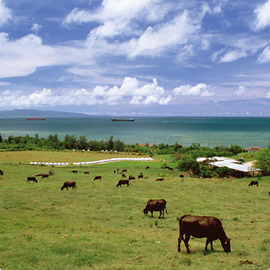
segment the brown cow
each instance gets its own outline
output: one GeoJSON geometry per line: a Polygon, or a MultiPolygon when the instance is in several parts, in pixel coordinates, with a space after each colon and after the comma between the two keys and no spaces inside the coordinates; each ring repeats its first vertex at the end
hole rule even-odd
{"type": "Polygon", "coordinates": [[[148,166],[144,169],[149,169],[149,166],[148,166]]]}
{"type": "Polygon", "coordinates": [[[154,181],[163,181],[164,179],[162,176],[161,178],[158,178],[154,181]]]}
{"type": "Polygon", "coordinates": [[[258,188],[258,182],[259,181],[251,181],[249,185],[247,186],[250,186],[257,185],[258,188]]]}
{"type": "Polygon", "coordinates": [[[97,179],[101,180],[101,176],[95,176],[94,180],[99,180],[97,179]]]}
{"type": "Polygon", "coordinates": [[[180,252],[180,244],[182,239],[185,244],[188,253],[191,253],[188,246],[188,242],[191,236],[198,238],[202,238],[206,237],[207,238],[206,242],[205,251],[207,251],[208,242],[211,246],[211,250],[213,250],[213,241],[219,239],[225,252],[231,252],[230,247],[230,239],[226,235],[220,220],[214,217],[185,215],[179,219],[179,229],[178,248],[178,252],[180,252]],[[185,239],[183,238],[185,234],[185,239]]]}
{"type": "Polygon", "coordinates": [[[127,184],[125,185],[130,186],[129,180],[119,180],[118,184],[116,185],[117,187],[120,186],[121,188],[121,185],[127,184]]]}
{"type": "Polygon", "coordinates": [[[135,177],[131,175],[129,176],[129,180],[135,180],[135,177]]]}
{"type": "Polygon", "coordinates": [[[127,169],[123,169],[121,172],[121,173],[126,172],[127,172],[127,169]]]}
{"type": "Polygon", "coordinates": [[[89,174],[89,171],[85,172],[83,173],[85,174],[89,174]]]}
{"type": "Polygon", "coordinates": [[[143,174],[139,174],[141,175],[138,175],[138,179],[141,178],[143,179],[143,174]]]}
{"type": "Polygon", "coordinates": [[[73,170],[70,172],[74,173],[78,173],[78,171],[77,170],[73,170]]]}
{"type": "Polygon", "coordinates": [[[146,209],[143,209],[144,214],[147,214],[149,210],[151,213],[151,217],[153,217],[153,211],[160,211],[159,219],[163,213],[163,219],[164,217],[164,209],[168,215],[166,208],[166,200],[164,199],[155,200],[149,199],[151,200],[148,200],[147,204],[145,208],[146,209]]]}
{"type": "Polygon", "coordinates": [[[184,178],[184,175],[180,175],[180,178],[184,178]]]}
{"type": "Polygon", "coordinates": [[[30,181],[32,181],[38,183],[38,182],[35,177],[27,177],[27,181],[25,181],[30,183],[30,181]]]}
{"type": "Polygon", "coordinates": [[[122,174],[122,178],[126,178],[126,176],[123,172],[122,174]]]}
{"type": "Polygon", "coordinates": [[[47,178],[49,177],[49,174],[42,174],[42,178],[40,179],[47,178]]]}
{"type": "Polygon", "coordinates": [[[76,181],[67,181],[65,182],[64,182],[63,186],[61,188],[62,191],[65,187],[68,191],[68,187],[72,187],[73,190],[75,187],[75,191],[77,187],[76,185],[76,181]]]}

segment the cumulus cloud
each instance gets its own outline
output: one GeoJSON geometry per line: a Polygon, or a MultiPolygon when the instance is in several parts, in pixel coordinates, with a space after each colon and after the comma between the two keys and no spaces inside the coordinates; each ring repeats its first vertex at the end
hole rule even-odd
{"type": "Polygon", "coordinates": [[[201,96],[199,95],[209,96],[213,95],[207,89],[208,86],[206,84],[200,83],[195,86],[187,85],[183,85],[179,87],[175,88],[174,88],[173,92],[175,95],[190,96],[201,96]]]}
{"type": "Polygon", "coordinates": [[[258,6],[255,10],[254,12],[256,16],[256,19],[253,25],[253,29],[256,31],[261,30],[269,26],[270,26],[270,1],[268,1],[262,5],[258,6]]]}
{"type": "Polygon", "coordinates": [[[259,63],[265,63],[270,62],[270,48],[269,46],[265,48],[259,57],[258,60],[259,63]]]}
{"type": "Polygon", "coordinates": [[[87,60],[88,53],[84,51],[84,48],[80,48],[65,46],[49,46],[42,44],[42,39],[34,34],[30,34],[21,38],[14,40],[9,40],[8,34],[4,33],[0,33],[0,78],[11,77],[25,76],[35,72],[37,67],[46,66],[60,65],[84,63],[85,64],[87,60]]]}
{"type": "Polygon", "coordinates": [[[222,56],[220,60],[221,64],[223,62],[231,62],[244,57],[247,57],[247,53],[244,51],[239,51],[235,50],[237,51],[231,51],[227,53],[223,56],[222,56]]]}
{"type": "Polygon", "coordinates": [[[111,87],[107,86],[97,86],[92,90],[81,89],[68,91],[66,90],[56,93],[49,89],[44,89],[41,91],[36,91],[27,95],[23,94],[22,91],[17,91],[13,92],[8,90],[2,93],[0,97],[0,106],[3,107],[9,106],[14,107],[18,107],[45,106],[45,104],[50,104],[50,106],[89,105],[99,104],[114,105],[127,101],[131,104],[139,105],[142,104],[154,104],[167,105],[172,99],[171,95],[166,95],[165,91],[162,87],[158,86],[157,80],[154,77],[152,83],[141,85],[136,78],[126,77],[120,87],[115,85],[111,87]]]}
{"type": "MultiPolygon", "coordinates": [[[[187,11],[185,11],[181,14],[170,21],[164,24],[151,27],[149,26],[145,31],[138,39],[134,38],[124,44],[121,48],[122,50],[126,51],[127,55],[131,58],[138,56],[147,55],[153,56],[158,55],[164,51],[176,45],[184,44],[194,35],[196,31],[200,29],[200,25],[193,22],[189,17],[187,11]]],[[[187,50],[193,49],[187,47],[187,50]]]]}
{"type": "Polygon", "coordinates": [[[239,86],[239,89],[233,93],[233,95],[240,96],[242,96],[246,91],[246,86],[239,86]]]}
{"type": "Polygon", "coordinates": [[[8,22],[12,17],[12,11],[8,8],[6,7],[4,3],[0,1],[0,26],[1,26],[8,22]]]}
{"type": "Polygon", "coordinates": [[[31,32],[32,31],[37,34],[41,28],[41,25],[37,24],[33,24],[31,28],[31,32]]]}

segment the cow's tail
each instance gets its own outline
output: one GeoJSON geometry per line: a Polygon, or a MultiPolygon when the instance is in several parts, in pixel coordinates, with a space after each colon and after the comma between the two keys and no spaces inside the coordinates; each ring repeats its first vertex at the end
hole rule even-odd
{"type": "Polygon", "coordinates": [[[168,214],[167,209],[165,209],[167,216],[168,214]]]}

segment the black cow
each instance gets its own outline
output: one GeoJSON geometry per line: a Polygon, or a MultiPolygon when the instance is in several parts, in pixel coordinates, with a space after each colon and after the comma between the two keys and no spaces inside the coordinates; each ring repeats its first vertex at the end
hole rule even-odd
{"type": "Polygon", "coordinates": [[[168,169],[172,171],[174,171],[174,169],[170,167],[168,169]]]}
{"type": "Polygon", "coordinates": [[[68,191],[68,187],[72,187],[73,190],[75,187],[75,191],[77,187],[76,185],[76,181],[67,181],[65,182],[64,182],[63,186],[61,188],[62,191],[65,187],[68,191]]]}
{"type": "Polygon", "coordinates": [[[122,173],[122,178],[126,178],[126,175],[122,173]]]}
{"type": "Polygon", "coordinates": [[[131,175],[129,176],[129,180],[135,180],[135,177],[131,175]]]}
{"type": "Polygon", "coordinates": [[[143,174],[140,174],[138,177],[138,179],[141,178],[143,179],[143,174]]]}
{"type": "Polygon", "coordinates": [[[74,173],[78,173],[78,171],[77,170],[73,170],[70,172],[74,173]]]}
{"type": "Polygon", "coordinates": [[[211,245],[211,250],[213,250],[213,241],[219,239],[225,252],[231,252],[230,247],[230,239],[226,235],[220,220],[214,217],[201,216],[183,215],[179,220],[179,229],[178,248],[178,252],[180,252],[180,244],[182,239],[185,244],[188,253],[191,253],[188,246],[188,242],[191,236],[198,238],[202,238],[206,237],[207,238],[206,242],[205,251],[207,251],[207,247],[209,242],[211,245]],[[185,234],[185,239],[183,238],[185,234]]]}
{"type": "Polygon", "coordinates": [[[144,169],[149,169],[149,166],[148,166],[144,169]]]}
{"type": "Polygon", "coordinates": [[[129,180],[119,180],[118,184],[116,185],[117,187],[120,186],[121,188],[121,185],[127,184],[125,185],[130,186],[129,180]]]}
{"type": "Polygon", "coordinates": [[[85,172],[83,173],[85,174],[89,174],[89,171],[85,172]]]}
{"type": "Polygon", "coordinates": [[[180,178],[184,178],[184,175],[180,175],[180,178]]]}
{"type": "Polygon", "coordinates": [[[27,177],[27,181],[25,181],[30,183],[30,181],[32,181],[38,183],[38,182],[35,177],[27,177]]]}
{"type": "Polygon", "coordinates": [[[126,172],[127,172],[127,169],[123,169],[121,172],[121,173],[126,172]]]}
{"type": "Polygon", "coordinates": [[[158,178],[154,181],[163,181],[165,179],[162,177],[158,178]]]}
{"type": "Polygon", "coordinates": [[[49,174],[42,174],[42,178],[40,179],[47,178],[49,177],[49,174]]]}
{"type": "Polygon", "coordinates": [[[95,176],[94,180],[99,180],[97,179],[101,180],[101,176],[95,176]]]}
{"type": "MultiPolygon", "coordinates": [[[[143,209],[144,214],[147,214],[149,210],[151,213],[151,217],[153,217],[153,211],[160,211],[159,219],[160,218],[162,214],[164,219],[164,211],[166,208],[166,200],[164,199],[155,200],[149,199],[151,200],[148,200],[147,204],[145,208],[146,209],[143,209]]],[[[166,212],[168,215],[167,211],[166,209],[166,212]]]]}
{"type": "Polygon", "coordinates": [[[258,182],[259,181],[251,181],[248,186],[250,186],[257,185],[258,188],[258,182]]]}

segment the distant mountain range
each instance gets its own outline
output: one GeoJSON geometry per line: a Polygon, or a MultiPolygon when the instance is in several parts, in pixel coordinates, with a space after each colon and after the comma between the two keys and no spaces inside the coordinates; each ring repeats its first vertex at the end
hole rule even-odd
{"type": "Polygon", "coordinates": [[[12,110],[0,111],[0,118],[32,118],[32,117],[36,118],[45,117],[43,118],[58,117],[88,117],[90,116],[85,114],[79,113],[62,112],[54,111],[46,111],[27,109],[15,109],[17,110],[12,110]]]}

